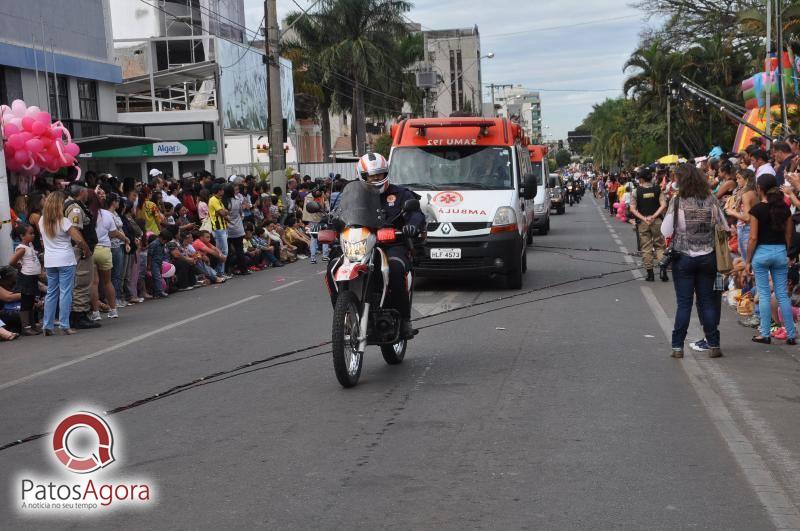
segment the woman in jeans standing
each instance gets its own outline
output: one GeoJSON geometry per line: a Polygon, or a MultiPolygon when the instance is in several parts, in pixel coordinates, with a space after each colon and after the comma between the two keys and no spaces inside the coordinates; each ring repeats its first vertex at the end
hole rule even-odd
{"type": "Polygon", "coordinates": [[[759,335],[753,336],[752,341],[765,344],[771,344],[770,329],[771,315],[770,276],[774,287],[774,293],[780,309],[787,335],[786,344],[795,345],[797,334],[787,285],[788,267],[787,249],[791,247],[794,225],[791,219],[791,212],[784,200],[784,194],[778,187],[776,177],[771,174],[762,174],[756,182],[760,200],[750,211],[750,234],[746,265],[748,272],[754,273],[759,301],[760,324],[759,335]]]}
{"type": "Polygon", "coordinates": [[[224,186],[223,197],[223,205],[228,214],[227,236],[229,269],[239,275],[249,275],[250,273],[247,268],[243,246],[243,239],[245,235],[242,216],[243,203],[237,193],[233,184],[228,184],[224,186]],[[233,264],[235,260],[236,268],[235,270],[233,264]]]}
{"type": "Polygon", "coordinates": [[[745,262],[748,256],[747,247],[749,243],[750,233],[750,209],[758,203],[758,196],[756,192],[755,179],[755,175],[752,170],[744,169],[738,170],[736,179],[738,187],[735,193],[735,206],[726,210],[726,214],[737,219],[737,236],[739,253],[745,262]]]}
{"type": "Polygon", "coordinates": [[[697,296],[697,309],[709,348],[709,357],[714,358],[722,356],[720,348],[720,334],[718,329],[719,307],[715,302],[714,287],[717,272],[714,245],[715,225],[721,225],[727,230],[727,223],[716,199],[713,195],[705,178],[693,164],[682,164],[677,168],[678,190],[676,197],[672,199],[662,226],[662,234],[666,237],[673,236],[672,247],[675,253],[672,266],[673,278],[677,301],[677,308],[671,345],[673,358],[682,358],[684,343],[689,326],[694,297],[697,296]]]}
{"type": "Polygon", "coordinates": [[[91,256],[91,251],[80,233],[64,215],[64,195],[60,192],[53,192],[47,197],[38,223],[44,246],[44,264],[48,281],[44,309],[43,327],[46,335],[54,335],[54,320],[57,307],[60,314],[60,326],[65,334],[73,334],[77,331],[70,327],[69,319],[72,302],[72,292],[77,262],[72,246],[73,239],[77,244],[85,257],[91,256]]]}
{"type": "Polygon", "coordinates": [[[116,300],[116,307],[125,307],[126,305],[123,293],[123,280],[125,276],[126,254],[130,249],[129,242],[125,233],[122,219],[118,213],[120,202],[120,196],[113,192],[107,195],[106,201],[107,207],[105,212],[109,213],[113,221],[117,231],[110,233],[110,247],[112,258],[112,268],[111,279],[115,294],[116,300]]]}

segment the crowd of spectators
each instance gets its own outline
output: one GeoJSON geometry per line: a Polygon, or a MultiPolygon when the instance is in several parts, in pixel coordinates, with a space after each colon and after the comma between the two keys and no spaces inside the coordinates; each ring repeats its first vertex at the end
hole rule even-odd
{"type": "MultiPolygon", "coordinates": [[[[0,340],[10,341],[22,336],[76,333],[76,329],[100,327],[102,320],[119,318],[119,309],[206,286],[222,284],[234,276],[243,276],[308,258],[315,264],[320,250],[312,229],[336,199],[345,182],[336,174],[322,180],[296,174],[288,179],[285,191],[251,175],[220,178],[206,172],[182,175],[180,179],[170,179],[154,168],[144,181],[87,172],[84,179],[58,184],[51,180],[37,179],[27,194],[11,189],[14,252],[9,264],[0,266],[0,340]],[[307,197],[321,204],[323,211],[312,214],[304,207],[307,197]]],[[[328,247],[322,246],[322,260],[328,261],[328,247]]]]}
{"type": "MultiPolygon", "coordinates": [[[[720,273],[714,260],[696,269],[706,271],[698,275],[711,280],[696,283],[683,310],[687,328],[693,295],[698,299],[698,311],[707,336],[689,344],[695,351],[712,351],[720,356],[718,327],[724,299],[739,315],[739,324],[757,329],[752,342],[768,344],[777,339],[794,346],[797,339],[797,322],[800,317],[800,170],[800,137],[793,135],[768,146],[762,138],[755,138],[749,147],[738,153],[724,153],[721,148],[714,148],[709,155],[675,165],[655,165],[651,168],[657,175],[657,182],[669,207],[661,227],[667,237],[673,236],[674,197],[685,195],[693,200],[686,206],[694,209],[688,223],[682,206],[677,229],[688,238],[709,237],[700,250],[686,248],[678,250],[693,259],[684,259],[684,266],[712,249],[713,227],[720,226],[729,232],[727,249],[733,260],[733,271],[720,273]],[[693,222],[708,217],[709,224],[693,222]],[[681,184],[692,189],[681,192],[681,184]]],[[[636,171],[598,175],[592,185],[596,196],[604,198],[606,207],[612,215],[622,209],[630,210],[630,203],[638,184],[636,171]]],[[[682,340],[673,335],[673,353],[682,352],[682,340]]],[[[618,219],[633,223],[633,217],[629,214],[618,219]]],[[[681,307],[681,296],[676,276],[676,293],[681,307]]]]}

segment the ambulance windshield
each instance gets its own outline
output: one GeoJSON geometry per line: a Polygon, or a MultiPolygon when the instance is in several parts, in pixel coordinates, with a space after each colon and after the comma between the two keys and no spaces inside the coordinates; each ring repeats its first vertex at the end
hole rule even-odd
{"type": "Polygon", "coordinates": [[[394,150],[391,157],[389,176],[392,183],[419,190],[499,190],[510,189],[514,187],[511,152],[509,148],[501,147],[471,146],[428,146],[424,147],[401,147],[394,150]]]}

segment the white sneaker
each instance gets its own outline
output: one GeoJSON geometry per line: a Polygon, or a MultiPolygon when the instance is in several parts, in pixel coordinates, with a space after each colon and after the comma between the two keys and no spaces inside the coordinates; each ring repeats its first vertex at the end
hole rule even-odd
{"type": "Polygon", "coordinates": [[[102,318],[99,311],[94,311],[89,314],[89,319],[92,321],[98,321],[102,319],[102,318]]]}
{"type": "Polygon", "coordinates": [[[117,309],[110,309],[107,316],[109,319],[118,318],[118,313],[117,309]]]}
{"type": "Polygon", "coordinates": [[[119,308],[123,308],[127,306],[127,303],[123,300],[117,300],[116,303],[116,307],[119,308]]]}

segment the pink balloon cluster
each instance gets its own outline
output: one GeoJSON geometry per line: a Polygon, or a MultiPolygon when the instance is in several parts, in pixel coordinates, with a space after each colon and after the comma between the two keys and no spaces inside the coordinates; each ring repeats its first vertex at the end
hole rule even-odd
{"type": "Polygon", "coordinates": [[[617,211],[616,218],[620,221],[624,222],[627,221],[627,217],[626,206],[624,203],[614,203],[615,207],[616,205],[617,211]]]}
{"type": "Polygon", "coordinates": [[[79,146],[73,143],[69,132],[60,121],[52,123],[51,115],[36,106],[27,107],[23,100],[14,100],[11,106],[4,105],[0,106],[0,123],[4,140],[4,151],[6,166],[9,171],[34,176],[45,170],[55,174],[61,167],[73,166],[80,151],[79,146]]]}

